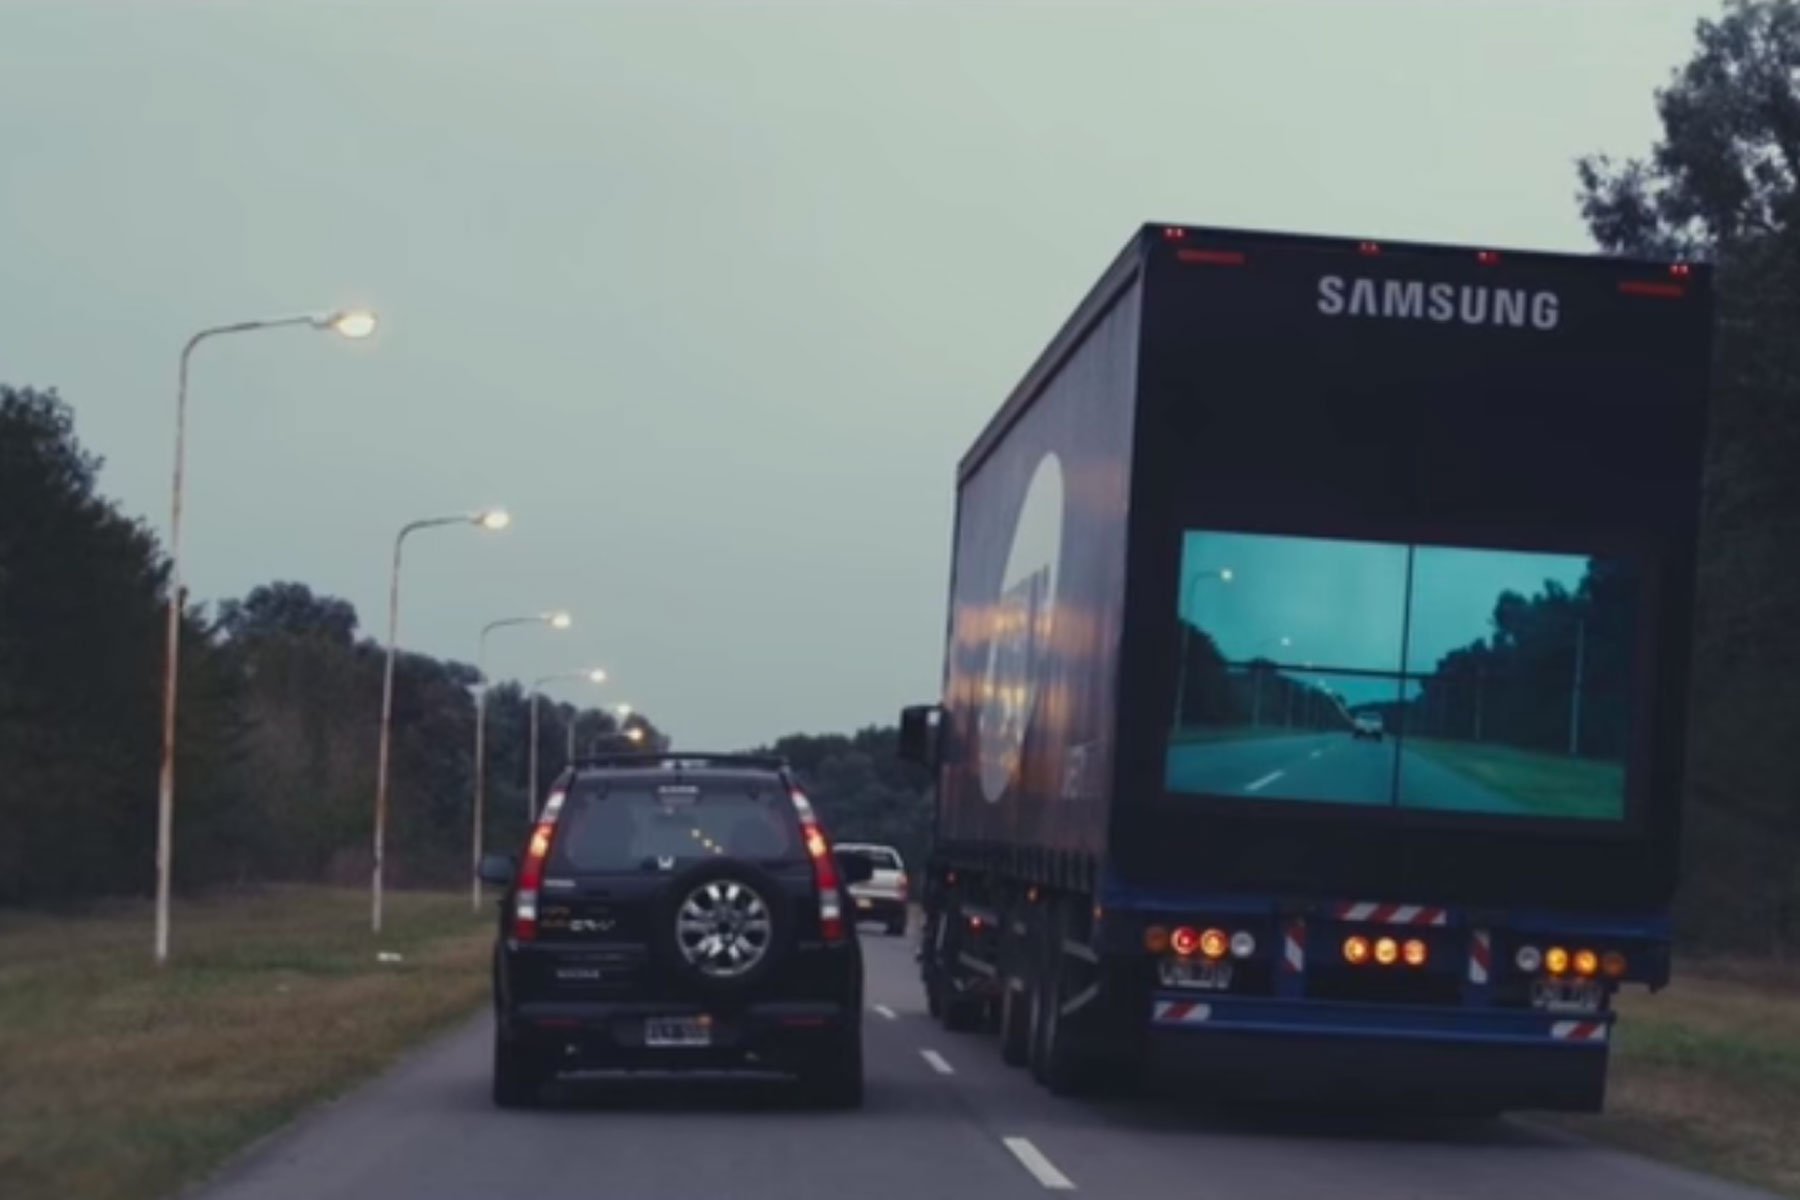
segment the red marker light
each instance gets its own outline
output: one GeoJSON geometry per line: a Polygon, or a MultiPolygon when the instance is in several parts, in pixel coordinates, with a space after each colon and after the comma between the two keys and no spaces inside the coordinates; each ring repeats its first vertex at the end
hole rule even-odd
{"type": "Polygon", "coordinates": [[[1183,957],[1193,956],[1200,948],[1201,933],[1191,927],[1182,926],[1175,929],[1170,936],[1170,948],[1183,957]]]}
{"type": "Polygon", "coordinates": [[[1206,250],[1184,248],[1176,252],[1177,261],[1195,265],[1242,266],[1246,261],[1246,255],[1239,251],[1206,250]]]}
{"type": "Polygon", "coordinates": [[[1164,240],[1175,241],[1183,240],[1186,235],[1186,230],[1176,227],[1165,227],[1163,231],[1164,240]]]}
{"type": "Polygon", "coordinates": [[[1479,264],[1485,266],[1493,266],[1498,264],[1500,260],[1500,256],[1498,252],[1490,250],[1478,251],[1476,257],[1479,264]]]}
{"type": "Polygon", "coordinates": [[[1370,241],[1362,241],[1358,247],[1358,252],[1365,256],[1378,256],[1381,252],[1381,247],[1378,242],[1370,241]]]}
{"type": "Polygon", "coordinates": [[[1676,278],[1685,279],[1691,275],[1691,269],[1690,265],[1684,262],[1671,264],[1669,271],[1670,275],[1676,278]]]}

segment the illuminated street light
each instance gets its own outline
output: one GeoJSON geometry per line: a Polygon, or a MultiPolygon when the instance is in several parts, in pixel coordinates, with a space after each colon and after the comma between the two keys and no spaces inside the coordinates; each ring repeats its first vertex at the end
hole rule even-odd
{"type": "MultiPolygon", "coordinates": [[[[547,683],[568,680],[586,680],[595,684],[605,683],[607,677],[606,672],[598,667],[583,671],[558,673],[544,676],[532,682],[530,692],[528,771],[529,787],[527,801],[528,823],[535,818],[538,789],[539,695],[538,689],[547,683]]],[[[571,763],[574,758],[573,720],[567,730],[567,758],[571,763]]]]}
{"type": "Polygon", "coordinates": [[[395,537],[391,570],[387,642],[379,736],[373,842],[373,863],[371,885],[371,930],[378,935],[382,931],[382,917],[385,829],[387,817],[393,695],[397,642],[399,591],[403,545],[408,535],[422,529],[469,524],[483,530],[498,531],[510,523],[503,510],[490,509],[457,515],[419,519],[403,525],[395,537]]]}
{"type": "Polygon", "coordinates": [[[168,598],[163,690],[163,715],[158,790],[154,959],[159,966],[167,961],[169,949],[176,735],[181,613],[184,599],[180,555],[184,490],[186,406],[191,355],[201,342],[219,336],[306,325],[336,331],[347,337],[365,337],[376,327],[374,315],[342,313],[250,320],[205,328],[190,336],[179,356],[171,514],[168,542],[168,598]]]}

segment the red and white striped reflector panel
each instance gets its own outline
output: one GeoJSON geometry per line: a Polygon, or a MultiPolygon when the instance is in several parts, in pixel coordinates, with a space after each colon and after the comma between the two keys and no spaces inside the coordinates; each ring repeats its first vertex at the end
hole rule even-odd
{"type": "Polygon", "coordinates": [[[1284,930],[1283,965],[1284,972],[1297,975],[1305,970],[1305,963],[1306,928],[1303,920],[1295,919],[1287,923],[1284,930]]]}
{"type": "Polygon", "coordinates": [[[1154,1021],[1159,1024],[1194,1024],[1203,1023],[1211,1018],[1211,1006],[1204,1002],[1157,1000],[1154,1009],[1154,1021]]]}
{"type": "Polygon", "coordinates": [[[1488,930],[1475,930],[1471,936],[1468,966],[1468,979],[1471,984],[1483,985],[1489,983],[1491,968],[1491,936],[1488,930]]]}
{"type": "Polygon", "coordinates": [[[1607,1026],[1605,1022],[1565,1020],[1555,1022],[1551,1027],[1551,1035],[1553,1039],[1582,1042],[1601,1042],[1607,1040],[1607,1026]]]}
{"type": "Polygon", "coordinates": [[[1403,926],[1444,926],[1448,924],[1448,913],[1445,909],[1423,906],[1362,901],[1339,903],[1332,911],[1332,915],[1339,920],[1403,926]]]}

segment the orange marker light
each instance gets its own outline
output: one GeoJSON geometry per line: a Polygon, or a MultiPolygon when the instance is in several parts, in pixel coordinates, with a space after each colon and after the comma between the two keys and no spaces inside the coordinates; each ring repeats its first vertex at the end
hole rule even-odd
{"type": "Polygon", "coordinates": [[[1599,969],[1599,959],[1594,951],[1587,949],[1581,949],[1574,954],[1573,961],[1575,972],[1579,975],[1585,977],[1593,977],[1599,969]]]}
{"type": "Polygon", "coordinates": [[[1426,964],[1428,957],[1428,947],[1424,941],[1416,939],[1410,939],[1402,945],[1402,957],[1406,964],[1412,967],[1421,967],[1426,964]]]}
{"type": "Polygon", "coordinates": [[[1361,936],[1351,936],[1344,941],[1343,948],[1343,954],[1346,961],[1353,965],[1362,965],[1368,962],[1370,957],[1370,946],[1368,940],[1361,936]]]}
{"type": "Polygon", "coordinates": [[[1168,928],[1158,925],[1151,925],[1144,930],[1144,941],[1145,947],[1151,954],[1162,954],[1170,948],[1170,934],[1168,928]]]}
{"type": "Polygon", "coordinates": [[[1378,963],[1382,965],[1392,965],[1397,961],[1399,954],[1399,946],[1395,940],[1388,937],[1382,937],[1377,940],[1374,947],[1374,954],[1378,963]]]}
{"type": "Polygon", "coordinates": [[[1570,954],[1566,949],[1558,946],[1552,946],[1544,952],[1544,966],[1551,975],[1560,976],[1568,971],[1570,964],[1570,954]]]}
{"type": "Polygon", "coordinates": [[[1601,958],[1601,969],[1608,978],[1617,979],[1621,978],[1626,974],[1628,966],[1626,957],[1618,951],[1608,951],[1601,958]]]}
{"type": "Polygon", "coordinates": [[[1222,959],[1229,951],[1229,938],[1223,931],[1215,928],[1209,928],[1200,935],[1199,948],[1204,957],[1215,960],[1222,959]]]}

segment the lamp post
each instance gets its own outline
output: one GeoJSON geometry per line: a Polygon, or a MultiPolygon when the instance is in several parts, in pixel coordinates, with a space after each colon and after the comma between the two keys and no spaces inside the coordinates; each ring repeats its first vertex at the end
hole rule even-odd
{"type": "Polygon", "coordinates": [[[404,524],[395,536],[390,577],[387,642],[377,762],[377,777],[373,837],[373,861],[371,881],[371,931],[378,935],[382,930],[385,829],[387,819],[392,711],[397,642],[399,587],[404,541],[410,534],[422,529],[458,525],[472,525],[488,531],[501,531],[510,524],[510,516],[502,509],[488,509],[470,513],[420,519],[404,524]]]}
{"type": "Polygon", "coordinates": [[[1177,613],[1182,632],[1178,668],[1178,685],[1172,729],[1180,730],[1184,711],[1191,624],[1186,615],[1187,609],[1191,606],[1193,591],[1199,583],[1210,580],[1228,584],[1234,579],[1234,573],[1230,567],[1202,571],[1189,579],[1183,589],[1181,604],[1177,613]]]}
{"type": "Polygon", "coordinates": [[[479,912],[482,894],[480,864],[483,852],[485,801],[485,702],[488,686],[485,664],[485,649],[488,636],[497,629],[525,625],[544,625],[556,630],[566,630],[572,626],[572,617],[567,611],[551,611],[528,616],[509,617],[491,621],[482,627],[478,641],[477,665],[481,688],[476,699],[474,762],[474,790],[472,810],[471,900],[473,912],[479,912]]]}
{"type": "MultiPolygon", "coordinates": [[[[535,818],[538,789],[539,731],[539,688],[548,683],[563,680],[584,679],[596,684],[604,683],[608,677],[603,669],[594,668],[586,671],[557,673],[541,677],[532,682],[529,706],[529,735],[528,768],[529,788],[527,802],[528,823],[535,818]]],[[[571,721],[569,737],[570,759],[572,760],[573,726],[571,721]]]]}
{"type": "MultiPolygon", "coordinates": [[[[1250,663],[1253,683],[1253,728],[1260,727],[1260,700],[1262,671],[1255,659],[1250,663]]],[[[1279,637],[1266,639],[1258,644],[1255,653],[1260,654],[1261,650],[1273,643],[1283,648],[1292,647],[1292,638],[1284,635],[1279,637]]]]}
{"type": "Polygon", "coordinates": [[[218,336],[305,325],[359,341],[374,332],[377,318],[370,312],[356,310],[245,321],[206,328],[194,333],[183,346],[179,361],[169,547],[168,599],[160,763],[159,767],[154,958],[158,966],[168,961],[169,943],[174,785],[181,614],[184,598],[180,565],[181,525],[184,497],[186,404],[191,354],[202,341],[218,336]]]}

